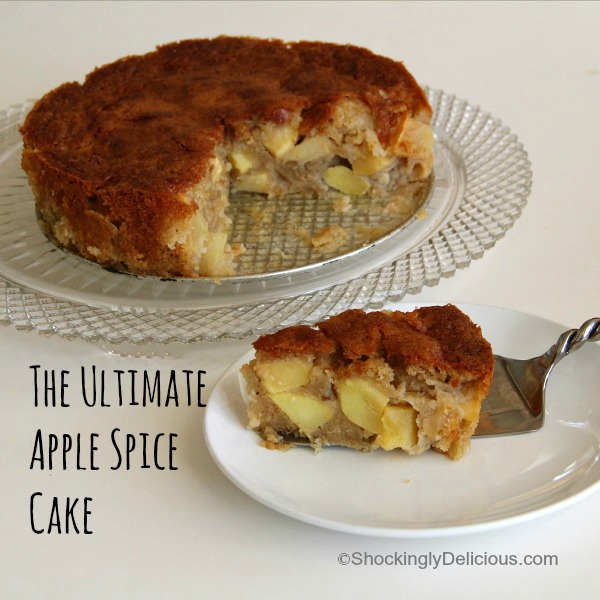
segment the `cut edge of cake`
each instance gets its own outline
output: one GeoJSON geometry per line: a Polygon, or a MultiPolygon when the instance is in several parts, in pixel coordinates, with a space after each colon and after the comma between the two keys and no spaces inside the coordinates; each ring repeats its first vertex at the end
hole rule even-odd
{"type": "Polygon", "coordinates": [[[368,313],[358,310],[347,311],[314,326],[293,326],[259,338],[255,343],[255,358],[240,369],[247,387],[249,427],[260,434],[268,447],[285,447],[295,439],[309,442],[317,449],[332,444],[361,450],[400,449],[415,456],[432,448],[456,460],[466,453],[478,422],[481,405],[491,385],[494,363],[491,347],[468,316],[452,305],[441,307],[424,307],[408,313],[380,311],[368,313]]]}

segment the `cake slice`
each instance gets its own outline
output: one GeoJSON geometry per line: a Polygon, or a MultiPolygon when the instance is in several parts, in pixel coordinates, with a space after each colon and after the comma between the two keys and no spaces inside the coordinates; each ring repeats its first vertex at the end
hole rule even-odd
{"type": "Polygon", "coordinates": [[[127,57],[91,72],[82,83],[66,83],[37,101],[21,128],[24,144],[22,164],[33,189],[40,226],[58,246],[105,266],[140,275],[168,277],[219,277],[234,274],[234,259],[244,251],[243,240],[229,240],[231,220],[227,212],[231,193],[254,193],[272,197],[299,194],[305,197],[378,196],[396,193],[407,185],[427,181],[433,169],[431,109],[423,91],[401,63],[357,47],[315,42],[290,43],[252,38],[223,37],[185,41],[162,46],[147,55],[127,57]]]}
{"type": "Polygon", "coordinates": [[[490,344],[483,338],[480,328],[454,305],[419,308],[411,312],[369,312],[350,310],[319,323],[315,327],[293,326],[259,338],[254,344],[255,358],[241,369],[247,385],[249,426],[258,432],[271,447],[297,439],[307,441],[316,447],[338,445],[363,450],[381,448],[388,450],[400,449],[417,455],[432,447],[454,459],[460,459],[467,450],[478,422],[481,404],[489,389],[493,374],[494,360],[490,344]]]}

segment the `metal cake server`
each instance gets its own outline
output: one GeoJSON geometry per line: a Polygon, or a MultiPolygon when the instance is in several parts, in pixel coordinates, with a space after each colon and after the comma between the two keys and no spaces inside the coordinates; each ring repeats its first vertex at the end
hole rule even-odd
{"type": "Polygon", "coordinates": [[[566,331],[548,351],[539,357],[523,360],[495,356],[495,369],[491,388],[481,407],[479,423],[474,436],[494,436],[530,432],[540,429],[544,423],[545,390],[551,371],[558,362],[581,347],[586,342],[600,341],[600,318],[594,318],[585,322],[580,328],[566,331]]]}

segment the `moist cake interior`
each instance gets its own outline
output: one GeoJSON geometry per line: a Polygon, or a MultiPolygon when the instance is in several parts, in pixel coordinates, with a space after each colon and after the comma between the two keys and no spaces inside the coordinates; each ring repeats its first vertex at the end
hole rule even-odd
{"type": "Polygon", "coordinates": [[[317,448],[329,445],[339,445],[362,450],[402,450],[410,454],[420,454],[431,447],[457,460],[467,451],[478,421],[481,404],[490,387],[494,364],[491,348],[476,325],[456,307],[448,305],[441,307],[425,307],[409,313],[348,311],[320,323],[316,327],[294,326],[263,337],[255,342],[256,357],[241,369],[247,385],[249,424],[272,447],[298,439],[307,440],[317,448]]]}

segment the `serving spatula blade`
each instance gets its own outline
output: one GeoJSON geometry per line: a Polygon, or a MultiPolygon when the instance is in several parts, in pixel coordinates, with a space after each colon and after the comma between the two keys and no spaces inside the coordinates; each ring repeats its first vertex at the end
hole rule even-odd
{"type": "Polygon", "coordinates": [[[491,388],[481,407],[479,422],[474,435],[478,437],[505,435],[535,431],[543,427],[545,414],[545,393],[549,375],[553,368],[561,359],[578,349],[586,342],[600,341],[600,318],[595,318],[587,321],[578,329],[569,330],[562,334],[556,343],[544,354],[538,357],[526,360],[513,359],[495,355],[495,368],[491,388]]]}

